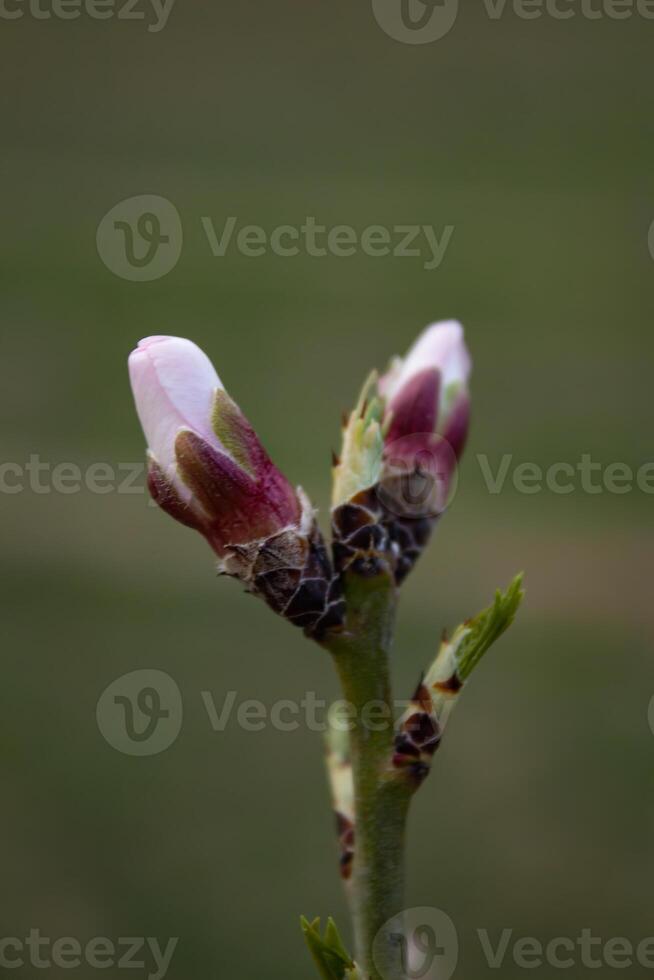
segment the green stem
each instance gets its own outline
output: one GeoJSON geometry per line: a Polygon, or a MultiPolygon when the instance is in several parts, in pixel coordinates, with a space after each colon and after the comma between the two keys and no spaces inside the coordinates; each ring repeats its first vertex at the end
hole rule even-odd
{"type": "Polygon", "coordinates": [[[391,768],[394,728],[389,663],[389,654],[393,631],[395,598],[393,584],[387,575],[367,580],[350,576],[345,584],[348,606],[348,616],[345,632],[329,642],[346,700],[354,707],[350,736],[355,798],[355,840],[351,898],[355,940],[355,959],[366,980],[394,980],[402,977],[398,941],[403,903],[404,871],[404,832],[408,807],[411,794],[405,782],[397,777],[391,768]]]}

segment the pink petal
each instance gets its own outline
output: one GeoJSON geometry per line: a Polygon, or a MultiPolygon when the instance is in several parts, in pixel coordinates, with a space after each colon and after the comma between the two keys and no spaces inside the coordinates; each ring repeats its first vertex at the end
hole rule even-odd
{"type": "Polygon", "coordinates": [[[129,357],[129,372],[137,410],[149,447],[163,471],[170,477],[175,465],[174,444],[176,435],[180,428],[188,428],[199,433],[217,448],[221,446],[211,427],[211,416],[215,391],[223,386],[209,359],[199,347],[187,339],[173,337],[155,336],[143,339],[129,357]]]}
{"type": "Polygon", "coordinates": [[[471,359],[465,343],[462,325],[456,321],[443,321],[434,324],[424,330],[409,351],[403,362],[380,379],[379,386],[380,393],[387,399],[391,400],[414,375],[428,368],[440,370],[442,379],[442,392],[453,382],[467,383],[471,369],[471,359]]]}

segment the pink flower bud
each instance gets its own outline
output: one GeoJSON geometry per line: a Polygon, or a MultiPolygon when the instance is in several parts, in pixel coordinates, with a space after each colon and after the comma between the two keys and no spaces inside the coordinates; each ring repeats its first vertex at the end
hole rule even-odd
{"type": "Polygon", "coordinates": [[[301,505],[293,488],[270,460],[249,423],[227,393],[207,356],[191,341],[180,338],[154,336],[141,341],[129,359],[129,371],[138,414],[149,446],[149,484],[152,495],[160,506],[178,520],[201,531],[221,558],[227,545],[246,543],[269,535],[300,520],[301,505]]]}
{"type": "Polygon", "coordinates": [[[447,441],[458,458],[463,450],[467,434],[469,418],[469,397],[467,385],[471,369],[471,359],[465,343],[461,324],[456,321],[445,321],[431,325],[423,332],[403,360],[397,360],[389,372],[379,380],[379,389],[387,404],[387,410],[392,416],[386,440],[387,444],[409,436],[437,434],[447,441]]]}
{"type": "Polygon", "coordinates": [[[220,558],[219,571],[237,577],[278,612],[316,637],[327,629],[340,626],[344,607],[311,505],[301,490],[296,491],[270,460],[248,420],[226,392],[209,359],[193,342],[182,338],[154,336],[141,341],[129,358],[129,369],[136,407],[149,447],[149,490],[159,506],[180,522],[201,532],[220,558]]]}
{"type": "Polygon", "coordinates": [[[385,401],[384,416],[385,428],[383,458],[377,496],[386,513],[385,522],[396,557],[395,573],[398,583],[407,575],[426,544],[436,521],[450,502],[454,487],[458,460],[464,448],[468,430],[470,398],[467,385],[471,367],[471,360],[464,341],[462,327],[456,320],[433,324],[423,332],[404,359],[396,359],[388,373],[379,380],[378,389],[385,401]]]}

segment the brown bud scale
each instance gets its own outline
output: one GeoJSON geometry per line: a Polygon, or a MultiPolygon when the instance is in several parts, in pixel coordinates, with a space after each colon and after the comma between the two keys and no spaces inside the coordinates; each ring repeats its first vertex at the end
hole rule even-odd
{"type": "Polygon", "coordinates": [[[400,585],[412,569],[427,544],[437,518],[419,518],[401,517],[391,511],[384,503],[385,494],[380,487],[372,487],[357,494],[347,502],[335,508],[332,513],[333,546],[334,564],[339,573],[349,569],[364,577],[373,577],[389,566],[393,572],[396,585],[400,585]]]}
{"type": "Polygon", "coordinates": [[[315,521],[312,516],[308,529],[289,527],[267,538],[242,545],[228,546],[226,556],[221,565],[221,572],[237,577],[245,583],[248,591],[261,597],[273,610],[304,630],[307,635],[320,640],[328,630],[341,628],[344,619],[345,607],[338,581],[334,576],[325,544],[315,521]]]}
{"type": "Polygon", "coordinates": [[[442,729],[434,713],[431,698],[428,690],[421,681],[415,694],[410,708],[402,720],[400,729],[395,736],[392,761],[393,767],[407,773],[412,781],[417,786],[425,779],[429,772],[432,758],[440,744],[442,736],[442,729]]]}
{"type": "Polygon", "coordinates": [[[383,512],[374,488],[358,493],[348,502],[335,508],[332,513],[333,547],[334,567],[339,574],[351,570],[364,577],[374,577],[382,572],[388,566],[390,558],[390,544],[388,534],[382,522],[383,512]]]}

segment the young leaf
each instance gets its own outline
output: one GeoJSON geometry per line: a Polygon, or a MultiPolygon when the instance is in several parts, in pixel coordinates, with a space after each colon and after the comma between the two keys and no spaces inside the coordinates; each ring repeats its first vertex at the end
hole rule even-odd
{"type": "Polygon", "coordinates": [[[522,587],[523,574],[519,573],[514,579],[504,593],[497,589],[494,604],[482,611],[464,627],[465,632],[457,651],[459,677],[465,681],[490,647],[512,623],[524,595],[522,587]]]}
{"type": "Polygon", "coordinates": [[[347,954],[333,919],[329,919],[323,938],[320,933],[320,919],[316,918],[311,923],[302,915],[301,925],[308,948],[323,980],[353,980],[356,975],[351,972],[355,970],[355,965],[351,957],[347,954]]]}

